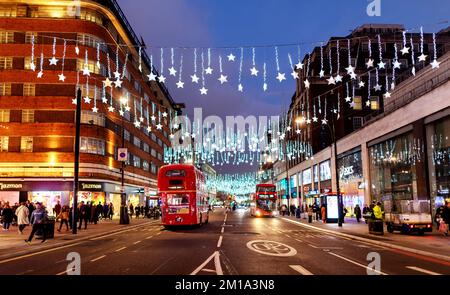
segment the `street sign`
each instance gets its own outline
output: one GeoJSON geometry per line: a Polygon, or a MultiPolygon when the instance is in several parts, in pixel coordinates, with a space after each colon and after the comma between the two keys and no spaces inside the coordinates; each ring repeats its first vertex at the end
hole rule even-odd
{"type": "Polygon", "coordinates": [[[125,162],[127,161],[128,157],[128,155],[127,148],[119,148],[118,151],[118,161],[125,162]]]}

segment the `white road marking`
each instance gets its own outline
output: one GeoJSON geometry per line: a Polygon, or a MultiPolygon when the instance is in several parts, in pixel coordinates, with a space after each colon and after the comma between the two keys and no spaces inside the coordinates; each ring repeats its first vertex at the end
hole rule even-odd
{"type": "Polygon", "coordinates": [[[425,273],[431,275],[442,275],[442,274],[427,270],[419,267],[411,266],[406,266],[406,268],[414,270],[420,272],[425,273]]]}
{"type": "Polygon", "coordinates": [[[308,244],[308,246],[318,249],[319,247],[316,246],[311,244],[308,244]]]}
{"type": "Polygon", "coordinates": [[[153,235],[151,236],[149,236],[145,238],[147,240],[153,237],[153,235]]]}
{"type": "MultiPolygon", "coordinates": [[[[359,266],[366,269],[369,269],[368,266],[362,264],[355,261],[349,259],[340,255],[330,252],[328,252],[329,254],[344,260],[348,262],[359,266]]],[[[372,269],[369,270],[378,273],[382,275],[388,275],[388,274],[383,272],[372,269]]]]}
{"type": "Polygon", "coordinates": [[[93,259],[89,261],[94,262],[103,258],[107,256],[105,255],[101,255],[103,256],[100,256],[94,259],[93,259]]]}
{"type": "Polygon", "coordinates": [[[158,232],[157,234],[156,232],[156,235],[160,235],[161,233],[162,232],[158,232]]]}
{"type": "Polygon", "coordinates": [[[217,248],[220,248],[222,243],[223,238],[222,234],[219,238],[217,245],[217,248]]]}
{"type": "Polygon", "coordinates": [[[313,275],[313,273],[311,273],[311,272],[307,270],[303,267],[299,265],[289,265],[289,267],[290,267],[296,271],[303,275],[313,275]]]}
{"type": "Polygon", "coordinates": [[[135,245],[142,242],[141,241],[141,240],[137,241],[133,243],[135,245]]]}
{"type": "Polygon", "coordinates": [[[207,269],[205,268],[200,271],[209,272],[214,272],[215,274],[216,271],[211,269],[207,269]]]}
{"type": "Polygon", "coordinates": [[[221,267],[219,255],[220,255],[218,251],[215,251],[212,255],[205,260],[202,264],[193,271],[190,275],[195,275],[199,272],[203,270],[206,265],[213,259],[214,259],[214,262],[216,270],[217,275],[223,275],[223,272],[221,267]]]}
{"type": "Polygon", "coordinates": [[[58,275],[62,275],[68,272],[67,271],[66,269],[65,271],[55,274],[58,275]]]}
{"type": "Polygon", "coordinates": [[[117,252],[122,251],[123,250],[127,248],[128,247],[122,247],[114,251],[117,252]]]}
{"type": "Polygon", "coordinates": [[[286,237],[290,238],[292,237],[286,234],[285,235],[286,237]]]}
{"type": "Polygon", "coordinates": [[[216,266],[216,271],[217,275],[223,275],[223,271],[221,267],[220,260],[220,254],[217,250],[216,253],[216,254],[214,258],[215,268],[216,266]]]}
{"type": "Polygon", "coordinates": [[[28,270],[24,272],[16,274],[17,275],[23,275],[27,273],[33,272],[35,270],[31,269],[29,270],[28,270]]]}
{"type": "Polygon", "coordinates": [[[301,243],[304,241],[297,239],[296,239],[295,240],[301,243]]]}
{"type": "Polygon", "coordinates": [[[224,231],[224,227],[221,228],[221,232],[223,235],[224,231]]]}

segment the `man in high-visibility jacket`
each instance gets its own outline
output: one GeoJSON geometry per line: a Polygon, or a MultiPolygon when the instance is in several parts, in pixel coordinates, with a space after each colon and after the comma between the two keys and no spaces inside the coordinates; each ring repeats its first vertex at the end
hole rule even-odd
{"type": "Polygon", "coordinates": [[[383,219],[383,213],[381,207],[381,203],[379,202],[377,202],[373,209],[373,212],[375,219],[383,219]]]}

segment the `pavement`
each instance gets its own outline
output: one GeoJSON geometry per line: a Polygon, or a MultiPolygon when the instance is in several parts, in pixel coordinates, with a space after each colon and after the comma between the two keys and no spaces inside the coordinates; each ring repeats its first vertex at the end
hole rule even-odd
{"type": "MultiPolygon", "coordinates": [[[[100,233],[95,237],[73,239],[69,244],[58,246],[43,250],[37,244],[35,252],[2,259],[0,257],[0,274],[37,274],[60,275],[66,274],[69,263],[67,254],[75,252],[79,254],[81,260],[80,269],[81,275],[120,275],[124,274],[155,275],[320,275],[334,274],[345,275],[364,275],[368,274],[393,275],[425,275],[450,274],[450,262],[419,254],[383,246],[329,232],[324,232],[317,222],[317,228],[306,226],[288,218],[251,218],[247,209],[226,213],[221,209],[217,209],[211,214],[209,224],[198,227],[179,228],[166,230],[157,222],[152,221],[124,227],[112,233],[100,233]]],[[[344,223],[345,230],[349,230],[349,223],[344,223]]]]}

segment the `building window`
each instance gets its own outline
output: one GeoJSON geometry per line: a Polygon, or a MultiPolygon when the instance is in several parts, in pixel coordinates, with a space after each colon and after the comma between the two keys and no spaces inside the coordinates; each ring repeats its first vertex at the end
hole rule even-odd
{"type": "Polygon", "coordinates": [[[360,96],[355,96],[353,99],[353,105],[354,103],[353,109],[356,110],[362,110],[362,97],[360,96]]]}
{"type": "Polygon", "coordinates": [[[5,123],[10,122],[10,110],[0,110],[0,121],[1,123],[5,123]]]}
{"type": "Polygon", "coordinates": [[[78,41],[80,45],[96,48],[98,43],[100,43],[100,50],[104,51],[102,52],[107,52],[107,47],[104,40],[101,39],[95,36],[88,34],[78,34],[77,37],[77,41],[78,41]]]}
{"type": "Polygon", "coordinates": [[[0,57],[0,70],[5,70],[12,69],[13,59],[12,57],[0,57]]]}
{"type": "Polygon", "coordinates": [[[163,159],[162,154],[158,153],[157,156],[158,160],[163,161],[163,159]]]}
{"type": "Polygon", "coordinates": [[[9,137],[5,136],[0,136],[0,152],[8,152],[9,137]]]}
{"type": "Polygon", "coordinates": [[[25,42],[26,44],[30,44],[32,39],[33,34],[35,38],[35,44],[37,40],[37,32],[26,32],[25,35],[25,42]]]}
{"type": "Polygon", "coordinates": [[[156,150],[155,149],[151,149],[151,156],[155,157],[156,159],[156,150]]]}
{"type": "Polygon", "coordinates": [[[80,146],[80,152],[83,153],[96,154],[101,155],[105,155],[105,141],[101,139],[81,137],[80,146]]]}
{"type": "Polygon", "coordinates": [[[33,152],[33,137],[24,136],[22,137],[21,138],[21,143],[20,148],[21,152],[33,152]]]}
{"type": "Polygon", "coordinates": [[[8,31],[0,31],[0,44],[3,44],[14,43],[14,32],[8,31]]]}
{"type": "Polygon", "coordinates": [[[149,167],[150,169],[149,164],[148,162],[144,160],[143,163],[143,170],[145,171],[149,171],[149,167]]]}
{"type": "Polygon", "coordinates": [[[157,166],[156,165],[152,163],[151,166],[151,172],[152,174],[156,174],[157,172],[157,166]]]}
{"type": "Polygon", "coordinates": [[[100,68],[97,67],[97,62],[89,59],[87,64],[85,64],[85,60],[79,59],[77,59],[77,71],[83,71],[83,69],[87,66],[88,70],[89,68],[90,73],[97,74],[101,75],[106,76],[106,73],[105,68],[103,64],[100,64],[100,68]]]}
{"type": "Polygon", "coordinates": [[[353,130],[356,130],[362,127],[363,123],[363,117],[353,117],[353,130]]]}
{"type": "Polygon", "coordinates": [[[377,96],[373,96],[371,97],[370,98],[370,102],[371,110],[379,110],[379,97],[377,96]]]}
{"type": "Polygon", "coordinates": [[[162,147],[163,145],[163,144],[162,140],[158,138],[158,145],[162,147]]]}
{"type": "Polygon", "coordinates": [[[134,145],[140,148],[141,146],[141,141],[138,137],[134,136],[133,141],[134,145]]]}
{"type": "Polygon", "coordinates": [[[0,95],[3,96],[11,96],[11,83],[0,83],[0,95]]]}
{"type": "Polygon", "coordinates": [[[146,142],[145,144],[144,142],[143,147],[144,152],[145,152],[149,153],[150,149],[148,144],[146,142]]]}
{"type": "Polygon", "coordinates": [[[126,141],[130,141],[130,132],[128,130],[124,130],[124,137],[126,141]]]}
{"type": "Polygon", "coordinates": [[[104,127],[105,125],[105,118],[104,114],[96,113],[89,111],[82,111],[81,118],[81,123],[84,124],[88,124],[100,126],[104,127]]]}
{"type": "Polygon", "coordinates": [[[129,152],[128,151],[128,156],[126,162],[125,163],[126,165],[130,165],[131,161],[131,158],[134,156],[129,152]]]}
{"type": "Polygon", "coordinates": [[[103,23],[101,15],[97,13],[94,11],[86,9],[82,9],[80,15],[80,19],[90,21],[96,23],[100,25],[103,23]]]}
{"type": "Polygon", "coordinates": [[[23,85],[23,96],[35,96],[35,84],[26,83],[24,84],[23,85]]]}
{"type": "Polygon", "coordinates": [[[141,159],[137,156],[134,156],[133,159],[133,163],[134,167],[140,168],[141,163],[141,159]]]}
{"type": "Polygon", "coordinates": [[[22,110],[22,123],[34,123],[34,110],[22,110]]]}
{"type": "MultiPolygon", "coordinates": [[[[25,57],[24,60],[24,69],[27,70],[31,70],[31,66],[30,68],[31,62],[31,57],[25,57]]],[[[34,64],[35,64],[37,68],[38,66],[38,59],[36,58],[34,58],[34,64]]]]}
{"type": "Polygon", "coordinates": [[[17,15],[17,7],[15,6],[1,6],[0,9],[0,17],[16,17],[17,15]]]}
{"type": "Polygon", "coordinates": [[[157,142],[157,139],[155,134],[153,133],[152,132],[151,137],[152,141],[157,142]]]}

